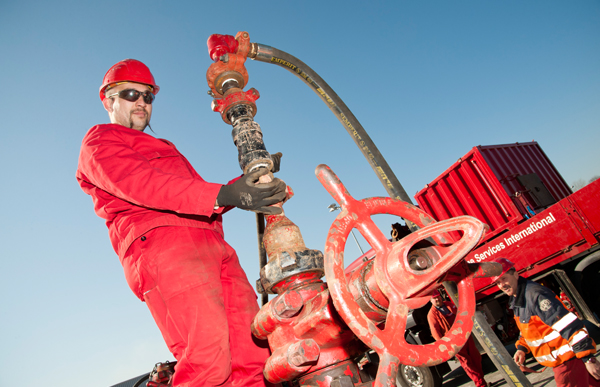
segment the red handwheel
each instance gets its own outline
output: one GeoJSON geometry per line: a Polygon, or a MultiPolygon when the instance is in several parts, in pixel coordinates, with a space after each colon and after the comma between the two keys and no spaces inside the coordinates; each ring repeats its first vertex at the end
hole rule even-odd
{"type": "Polygon", "coordinates": [[[318,179],[343,209],[329,229],[324,253],[325,273],[328,286],[334,305],[342,318],[355,335],[379,354],[380,364],[374,386],[395,386],[397,370],[400,364],[416,366],[432,366],[448,360],[464,345],[472,330],[475,301],[474,286],[463,258],[480,241],[484,231],[483,223],[469,215],[437,222],[426,213],[411,204],[395,199],[379,197],[355,200],[330,168],[320,164],[315,171],[318,179]],[[364,314],[349,289],[344,269],[344,250],[347,239],[353,227],[357,229],[376,252],[374,267],[377,285],[389,301],[385,328],[381,329],[364,314]],[[440,284],[448,275],[457,282],[459,301],[456,320],[446,336],[433,343],[424,345],[412,345],[405,341],[405,329],[409,310],[423,306],[430,300],[429,291],[440,284]],[[372,220],[371,215],[386,214],[400,216],[422,228],[397,242],[390,242],[372,220]],[[438,245],[428,249],[431,258],[431,266],[421,270],[411,268],[408,255],[412,246],[427,238],[433,239],[438,245]],[[452,231],[462,231],[462,238],[453,244],[446,233],[452,231]]]}

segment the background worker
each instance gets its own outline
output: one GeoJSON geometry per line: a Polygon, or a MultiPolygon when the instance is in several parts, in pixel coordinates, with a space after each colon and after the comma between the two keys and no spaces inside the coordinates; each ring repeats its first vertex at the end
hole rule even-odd
{"type": "Polygon", "coordinates": [[[542,365],[553,368],[557,386],[600,386],[600,365],[594,355],[596,351],[596,344],[590,336],[582,321],[573,313],[567,310],[556,295],[548,288],[519,276],[512,262],[505,258],[499,258],[494,261],[501,264],[503,268],[502,274],[494,279],[495,284],[510,298],[510,307],[513,311],[516,323],[521,333],[516,345],[517,349],[514,358],[517,365],[524,366],[526,354],[531,352],[537,361],[542,365]]]}
{"type": "Polygon", "coordinates": [[[391,231],[391,242],[395,242],[403,238],[411,233],[410,229],[405,225],[403,225],[399,223],[395,223],[391,225],[392,230],[391,231]]]}
{"type": "MultiPolygon", "coordinates": [[[[440,340],[450,329],[456,317],[456,306],[451,302],[444,301],[439,290],[435,290],[432,294],[431,304],[434,306],[429,310],[427,318],[432,335],[436,340],[440,340]]],[[[465,372],[473,381],[476,387],[487,387],[488,385],[484,378],[484,373],[482,367],[482,361],[481,356],[476,346],[472,336],[470,336],[461,350],[455,356],[460,363],[465,372]]]]}
{"type": "Polygon", "coordinates": [[[171,385],[178,387],[213,386],[266,386],[262,374],[264,363],[269,355],[267,347],[259,347],[253,340],[250,330],[251,321],[258,310],[255,293],[250,285],[234,251],[223,239],[222,214],[232,207],[267,213],[279,213],[281,209],[267,206],[284,200],[286,184],[277,178],[266,184],[255,185],[260,176],[270,172],[264,168],[224,185],[204,181],[172,143],[144,133],[144,129],[149,126],[154,99],[159,89],[150,70],[141,61],[126,59],[112,66],[105,75],[100,90],[100,97],[112,123],[93,126],[83,139],[76,176],[83,191],[92,196],[97,215],[106,220],[111,242],[123,266],[127,282],[132,290],[148,307],[177,363],[171,385]]]}

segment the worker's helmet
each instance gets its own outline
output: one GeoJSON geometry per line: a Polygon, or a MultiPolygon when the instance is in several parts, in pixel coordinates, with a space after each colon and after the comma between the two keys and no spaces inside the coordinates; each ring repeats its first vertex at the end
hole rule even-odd
{"type": "Polygon", "coordinates": [[[494,282],[499,278],[506,273],[512,268],[516,265],[515,264],[509,260],[505,258],[498,258],[493,261],[493,262],[498,263],[502,266],[502,273],[496,277],[492,277],[492,281],[494,282]]]}
{"type": "Polygon", "coordinates": [[[160,88],[156,84],[153,76],[148,67],[143,63],[134,59],[126,59],[117,63],[110,68],[104,76],[102,86],[100,87],[99,94],[102,101],[105,99],[105,90],[111,85],[121,82],[134,82],[148,85],[152,88],[152,92],[155,96],[160,88]]]}
{"type": "Polygon", "coordinates": [[[431,297],[434,298],[440,296],[441,296],[440,290],[436,289],[431,293],[431,297]]]}

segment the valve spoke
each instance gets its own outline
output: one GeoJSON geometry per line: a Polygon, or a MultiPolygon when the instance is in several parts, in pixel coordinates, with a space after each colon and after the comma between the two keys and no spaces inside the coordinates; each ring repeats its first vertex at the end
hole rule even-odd
{"type": "MultiPolygon", "coordinates": [[[[373,221],[369,215],[364,218],[360,219],[362,221],[355,221],[356,228],[369,244],[378,254],[384,254],[391,250],[392,244],[379,228],[373,221]]],[[[366,211],[364,204],[361,200],[360,202],[355,202],[362,207],[361,210],[366,211]]]]}
{"type": "Polygon", "coordinates": [[[437,364],[450,358],[464,345],[472,328],[472,317],[475,307],[475,299],[472,279],[462,259],[479,241],[483,235],[484,225],[477,219],[465,216],[437,223],[424,212],[407,203],[389,198],[369,198],[358,201],[352,197],[338,178],[326,165],[320,165],[316,170],[317,177],[338,203],[342,206],[342,210],[330,228],[325,248],[325,274],[334,306],[348,326],[363,342],[377,352],[382,360],[375,385],[395,385],[378,383],[389,379],[390,375],[395,373],[400,363],[416,366],[437,364]],[[376,252],[374,268],[376,284],[389,302],[385,328],[381,331],[363,312],[350,292],[344,270],[344,249],[348,236],[353,228],[357,228],[376,252]],[[422,306],[430,300],[429,291],[440,285],[449,270],[460,279],[458,284],[459,294],[458,316],[451,330],[440,342],[424,345],[411,345],[406,342],[404,335],[409,310],[422,306]],[[399,216],[423,228],[392,244],[370,218],[377,214],[389,214],[399,216]],[[432,246],[424,249],[428,260],[424,267],[412,267],[408,254],[416,254],[411,249],[417,243],[428,238],[450,246],[432,246]],[[447,234],[452,231],[462,231],[462,239],[451,244],[447,234]]]}

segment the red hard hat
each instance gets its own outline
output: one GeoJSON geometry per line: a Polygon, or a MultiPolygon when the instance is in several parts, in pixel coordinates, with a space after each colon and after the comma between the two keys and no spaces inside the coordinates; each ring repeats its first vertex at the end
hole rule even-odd
{"type": "Polygon", "coordinates": [[[148,85],[152,87],[152,93],[156,95],[160,88],[155,83],[154,77],[147,66],[143,63],[134,59],[126,59],[117,63],[110,68],[104,76],[102,86],[100,87],[99,94],[102,101],[105,99],[105,91],[108,86],[115,83],[129,81],[148,85]]]}
{"type": "Polygon", "coordinates": [[[506,273],[512,268],[515,266],[514,263],[509,260],[505,258],[498,258],[493,261],[493,262],[498,263],[502,266],[502,272],[501,274],[497,276],[492,278],[493,283],[494,282],[499,278],[506,273]]]}
{"type": "Polygon", "coordinates": [[[431,297],[434,298],[440,296],[441,296],[440,290],[436,289],[431,293],[431,297]]]}

